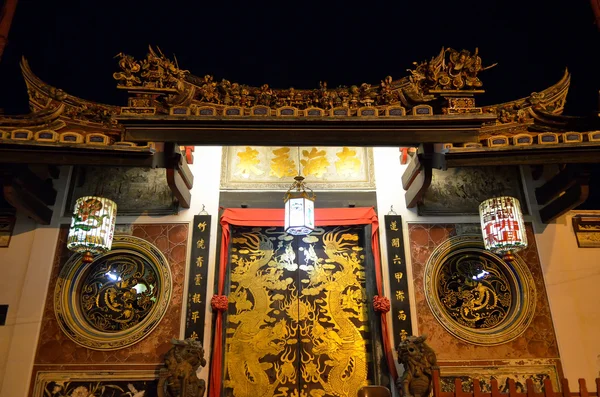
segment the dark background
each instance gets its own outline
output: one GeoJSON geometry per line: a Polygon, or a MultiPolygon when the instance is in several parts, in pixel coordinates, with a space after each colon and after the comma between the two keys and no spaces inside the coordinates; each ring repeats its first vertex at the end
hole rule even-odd
{"type": "Polygon", "coordinates": [[[437,54],[442,46],[472,50],[478,47],[485,66],[497,62],[498,66],[480,74],[487,92],[477,102],[484,105],[517,99],[550,86],[560,79],[566,66],[572,73],[572,83],[565,114],[588,115],[598,109],[600,34],[594,24],[594,16],[589,1],[508,0],[384,1],[255,2],[199,1],[110,1],[82,0],[76,1],[20,0],[9,36],[9,44],[0,65],[0,107],[8,114],[27,112],[26,90],[19,68],[20,56],[27,57],[34,72],[46,82],[85,99],[118,105],[126,104],[124,94],[118,91],[111,74],[118,69],[114,56],[121,51],[139,58],[145,56],[148,44],[158,45],[167,56],[176,55],[180,66],[196,75],[213,74],[218,81],[223,78],[254,86],[266,83],[275,88],[316,88],[322,79],[331,87],[367,82],[376,84],[387,75],[397,78],[405,76],[413,61],[423,61],[437,54]]]}

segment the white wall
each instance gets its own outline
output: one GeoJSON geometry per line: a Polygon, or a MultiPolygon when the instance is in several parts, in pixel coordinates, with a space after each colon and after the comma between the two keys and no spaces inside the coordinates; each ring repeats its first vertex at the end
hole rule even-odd
{"type": "Polygon", "coordinates": [[[58,224],[65,197],[64,193],[70,174],[70,167],[62,167],[59,180],[54,181],[54,186],[58,193],[51,224],[47,226],[36,225],[34,222],[19,215],[14,234],[9,247],[0,252],[0,262],[4,273],[1,278],[0,299],[10,305],[7,326],[0,331],[3,363],[6,365],[0,368],[0,376],[1,382],[0,397],[19,397],[27,394],[46,296],[58,234],[58,224]]]}
{"type": "Polygon", "coordinates": [[[522,169],[531,207],[534,211],[534,228],[546,286],[565,376],[569,380],[572,390],[577,388],[577,378],[585,378],[589,390],[595,390],[594,378],[600,377],[600,340],[598,336],[600,331],[600,248],[578,248],[572,225],[573,212],[568,213],[547,225],[541,223],[537,214],[538,206],[535,200],[534,189],[544,183],[544,180],[532,181],[529,168],[522,169]]]}

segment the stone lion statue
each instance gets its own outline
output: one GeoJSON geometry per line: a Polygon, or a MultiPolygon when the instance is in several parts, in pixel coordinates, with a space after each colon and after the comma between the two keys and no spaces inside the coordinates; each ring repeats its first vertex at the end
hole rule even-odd
{"type": "Polygon", "coordinates": [[[410,336],[397,345],[398,362],[404,366],[404,374],[397,380],[396,385],[402,397],[428,397],[432,390],[432,370],[437,368],[437,360],[435,352],[425,342],[427,336],[410,336]]]}
{"type": "Polygon", "coordinates": [[[180,340],[172,339],[171,342],[173,346],[165,355],[165,368],[162,368],[159,373],[158,392],[158,397],[203,397],[205,393],[206,387],[205,381],[198,378],[196,374],[198,368],[205,366],[204,350],[201,343],[193,339],[180,340]]]}

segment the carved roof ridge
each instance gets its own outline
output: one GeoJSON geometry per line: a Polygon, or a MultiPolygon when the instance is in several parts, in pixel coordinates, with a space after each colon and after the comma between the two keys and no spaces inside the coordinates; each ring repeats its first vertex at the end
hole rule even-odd
{"type": "Polygon", "coordinates": [[[20,63],[21,70],[27,87],[30,107],[32,114],[43,112],[52,109],[62,118],[69,121],[85,125],[94,126],[103,129],[109,129],[114,130],[119,129],[114,118],[119,112],[119,106],[105,104],[84,99],[67,93],[61,89],[46,83],[33,72],[27,59],[23,56],[20,63]]]}
{"type": "Polygon", "coordinates": [[[571,75],[566,67],[563,75],[559,81],[543,90],[538,92],[534,92],[526,97],[506,102],[490,105],[485,107],[504,108],[521,108],[538,104],[545,105],[541,108],[546,108],[553,103],[557,102],[561,102],[562,106],[559,106],[552,110],[552,114],[561,114],[564,109],[564,104],[570,87],[571,75]]]}

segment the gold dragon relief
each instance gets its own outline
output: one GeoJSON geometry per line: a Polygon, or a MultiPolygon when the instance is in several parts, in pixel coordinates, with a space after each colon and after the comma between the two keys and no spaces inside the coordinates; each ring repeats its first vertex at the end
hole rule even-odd
{"type": "Polygon", "coordinates": [[[369,331],[365,290],[364,252],[360,227],[317,229],[313,235],[295,239],[278,229],[239,228],[234,231],[232,240],[230,309],[228,317],[225,391],[228,396],[284,396],[313,397],[330,395],[341,396],[355,396],[359,388],[369,383],[367,366],[370,359],[368,348],[369,331]]]}

